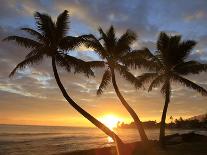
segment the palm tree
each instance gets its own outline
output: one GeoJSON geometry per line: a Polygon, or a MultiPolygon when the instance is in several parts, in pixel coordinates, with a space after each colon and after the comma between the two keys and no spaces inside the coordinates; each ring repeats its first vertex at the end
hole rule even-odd
{"type": "Polygon", "coordinates": [[[170,102],[171,92],[171,88],[172,82],[176,82],[191,89],[193,89],[202,95],[207,95],[207,91],[203,88],[195,83],[183,77],[190,74],[197,74],[203,71],[207,71],[207,65],[198,62],[193,60],[189,60],[189,55],[196,44],[194,40],[181,41],[181,35],[169,36],[165,32],[161,32],[158,39],[157,44],[157,49],[154,54],[150,52],[147,48],[137,51],[132,54],[133,59],[129,59],[124,62],[127,64],[136,67],[143,67],[147,68],[150,72],[149,73],[145,73],[139,76],[138,79],[142,85],[146,83],[150,83],[148,90],[149,91],[158,86],[162,85],[161,92],[165,97],[165,101],[162,115],[161,120],[160,134],[159,139],[162,146],[164,146],[165,140],[164,142],[165,132],[165,123],[168,106],[170,102]]]}
{"type": "Polygon", "coordinates": [[[100,34],[100,39],[98,39],[93,35],[87,38],[85,43],[86,47],[91,48],[98,54],[103,61],[96,61],[93,67],[104,67],[106,68],[104,73],[102,79],[101,83],[97,91],[97,95],[102,95],[103,91],[109,84],[112,81],[113,86],[118,97],[123,105],[127,110],[133,118],[140,135],[141,139],[141,140],[146,142],[148,139],[146,135],[141,122],[135,111],[133,110],[124,98],[120,91],[116,82],[115,71],[115,70],[119,72],[121,76],[122,76],[128,81],[134,85],[138,88],[140,84],[134,76],[134,75],[130,73],[126,65],[123,63],[125,59],[129,56],[131,50],[130,46],[136,39],[136,34],[130,30],[128,30],[119,38],[118,39],[115,35],[115,31],[113,26],[112,26],[107,30],[109,31],[105,32],[100,27],[98,30],[100,34]]]}
{"type": "Polygon", "coordinates": [[[48,57],[52,59],[52,65],[54,76],[59,87],[63,95],[70,105],[86,118],[92,123],[106,134],[112,138],[119,144],[124,144],[121,140],[116,134],[103,124],[75,103],[75,101],[69,96],[60,80],[56,66],[57,65],[66,69],[69,73],[73,67],[76,72],[83,72],[87,76],[91,75],[93,76],[94,74],[90,67],[90,62],[85,62],[81,60],[69,55],[68,51],[73,49],[84,42],[85,35],[77,37],[67,36],[68,27],[69,19],[68,11],[65,11],[59,15],[56,22],[53,22],[50,16],[46,14],[42,14],[37,11],[34,16],[35,18],[36,24],[38,31],[30,28],[22,28],[21,30],[28,32],[35,39],[27,38],[19,36],[10,36],[4,39],[4,41],[15,41],[19,45],[31,49],[30,53],[26,56],[24,60],[17,65],[15,69],[11,72],[10,76],[14,75],[18,69],[22,69],[29,65],[33,65],[35,63],[42,61],[44,57],[48,57]]]}

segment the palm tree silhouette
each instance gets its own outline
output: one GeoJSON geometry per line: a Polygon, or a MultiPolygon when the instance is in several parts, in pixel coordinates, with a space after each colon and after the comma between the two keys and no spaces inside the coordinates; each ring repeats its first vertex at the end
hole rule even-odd
{"type": "Polygon", "coordinates": [[[113,86],[118,97],[123,105],[127,110],[133,118],[140,135],[142,141],[147,141],[148,139],[146,135],[140,120],[136,113],[130,106],[124,98],[119,90],[117,83],[116,84],[115,70],[119,72],[121,76],[122,76],[128,81],[134,85],[138,88],[140,84],[134,76],[134,75],[130,73],[127,67],[123,62],[124,62],[124,60],[128,58],[131,50],[130,46],[136,39],[136,34],[130,30],[128,30],[119,38],[118,39],[115,35],[115,31],[113,26],[112,26],[107,30],[109,31],[105,32],[100,27],[98,30],[100,34],[100,39],[97,39],[94,35],[90,35],[86,40],[88,40],[84,43],[86,47],[91,48],[98,54],[103,61],[99,61],[95,62],[93,67],[106,67],[105,71],[103,75],[101,83],[97,91],[97,95],[101,95],[102,94],[104,89],[108,86],[112,79],[113,86]]]}
{"type": "Polygon", "coordinates": [[[87,76],[91,75],[93,76],[94,74],[90,67],[90,62],[85,62],[81,60],[69,55],[68,51],[73,49],[83,43],[85,39],[86,35],[80,36],[79,37],[67,36],[67,32],[69,28],[68,23],[69,18],[68,11],[66,10],[59,15],[56,22],[53,22],[50,16],[46,14],[42,14],[37,11],[34,16],[36,21],[37,31],[33,29],[29,28],[22,28],[21,30],[28,32],[32,37],[37,39],[32,39],[19,36],[10,36],[4,39],[4,41],[14,41],[21,46],[31,49],[30,53],[26,56],[24,60],[17,65],[15,69],[11,72],[10,76],[14,75],[18,69],[22,69],[29,65],[33,65],[35,63],[42,61],[45,56],[52,58],[52,65],[55,78],[58,85],[62,93],[62,94],[69,103],[75,109],[92,123],[110,137],[114,139],[114,141],[121,145],[123,143],[119,137],[112,131],[107,127],[91,115],[75,103],[73,99],[69,96],[60,80],[56,66],[57,65],[66,69],[69,73],[73,67],[76,73],[82,72],[87,76]]]}
{"type": "Polygon", "coordinates": [[[203,88],[195,83],[183,77],[190,74],[197,74],[203,71],[207,71],[207,65],[199,63],[199,62],[187,59],[189,55],[196,44],[196,42],[191,40],[181,41],[181,35],[169,36],[165,32],[161,32],[158,39],[157,44],[157,51],[155,51],[155,54],[151,53],[147,48],[137,51],[133,53],[133,59],[129,59],[124,62],[127,64],[136,67],[144,67],[150,71],[149,73],[145,73],[139,76],[138,79],[142,85],[146,83],[150,83],[148,90],[149,91],[158,86],[162,85],[161,92],[165,97],[165,102],[161,119],[160,135],[159,138],[161,145],[164,146],[165,140],[164,142],[165,130],[165,123],[168,106],[170,102],[171,92],[171,88],[172,82],[176,82],[191,89],[194,89],[202,95],[207,95],[207,91],[203,88]]]}

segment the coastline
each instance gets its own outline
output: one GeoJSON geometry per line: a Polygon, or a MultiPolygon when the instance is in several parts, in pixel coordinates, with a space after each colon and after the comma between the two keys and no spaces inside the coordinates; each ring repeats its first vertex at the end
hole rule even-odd
{"type": "MultiPolygon", "coordinates": [[[[136,146],[134,150],[134,154],[133,155],[139,154],[140,155],[163,155],[205,155],[207,151],[207,142],[191,142],[187,143],[187,142],[179,144],[172,145],[168,145],[165,150],[163,150],[158,146],[158,142],[154,143],[151,148],[147,152],[144,150],[142,145],[141,142],[134,142],[136,143],[125,144],[128,145],[136,146]]],[[[116,152],[115,147],[103,147],[105,148],[100,148],[85,150],[70,152],[63,153],[57,154],[55,155],[116,155],[116,152]]]]}

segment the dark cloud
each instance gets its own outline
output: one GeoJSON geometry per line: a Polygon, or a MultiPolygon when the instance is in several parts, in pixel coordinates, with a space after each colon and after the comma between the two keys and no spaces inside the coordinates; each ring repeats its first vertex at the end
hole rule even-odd
{"type": "Polygon", "coordinates": [[[152,36],[156,33],[157,29],[157,27],[153,25],[150,24],[148,20],[149,12],[149,2],[147,1],[140,1],[134,0],[129,3],[125,0],[121,3],[117,0],[112,1],[108,0],[104,1],[100,0],[96,1],[97,0],[78,0],[80,1],[75,0],[69,1],[61,0],[59,1],[55,1],[54,5],[58,7],[60,11],[61,10],[65,9],[70,8],[72,16],[75,17],[96,29],[100,26],[106,28],[107,28],[111,25],[115,26],[119,32],[124,31],[128,28],[129,28],[135,31],[142,37],[147,37],[152,36]]]}

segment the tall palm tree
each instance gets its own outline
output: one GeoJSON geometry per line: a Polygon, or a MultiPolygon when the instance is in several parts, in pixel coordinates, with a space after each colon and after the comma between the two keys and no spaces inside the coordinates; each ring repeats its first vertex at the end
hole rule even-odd
{"type": "Polygon", "coordinates": [[[86,47],[91,48],[98,54],[103,61],[95,62],[94,66],[98,67],[102,67],[105,66],[105,71],[103,75],[101,83],[97,91],[98,95],[102,94],[104,89],[108,86],[112,79],[112,83],[116,93],[121,102],[133,118],[140,135],[142,141],[147,141],[148,139],[146,135],[141,122],[137,114],[136,113],[130,106],[124,98],[120,91],[116,82],[115,71],[115,70],[119,72],[121,76],[122,76],[128,81],[137,87],[139,87],[140,83],[139,83],[134,75],[130,73],[126,65],[123,63],[126,58],[128,58],[129,54],[130,54],[131,48],[132,43],[136,40],[136,34],[130,30],[128,30],[119,38],[118,39],[115,35],[115,31],[113,26],[112,26],[107,30],[109,31],[105,32],[100,27],[98,30],[100,34],[100,39],[98,39],[93,35],[92,35],[86,39],[88,40],[84,43],[86,47]]]}
{"type": "Polygon", "coordinates": [[[139,76],[138,79],[141,84],[150,83],[148,90],[149,91],[156,87],[161,85],[161,92],[165,97],[165,101],[162,115],[161,120],[160,134],[159,139],[163,147],[165,142],[164,140],[165,130],[165,123],[168,106],[170,102],[171,92],[171,88],[172,82],[177,82],[184,86],[194,90],[203,95],[207,95],[207,91],[203,88],[195,83],[183,77],[190,74],[197,74],[203,71],[207,71],[207,65],[198,62],[190,59],[188,57],[192,50],[196,44],[194,40],[181,41],[181,35],[169,36],[165,32],[161,32],[158,39],[157,44],[157,49],[154,54],[149,51],[146,47],[144,50],[140,50],[133,53],[132,56],[133,59],[129,59],[124,62],[127,64],[136,67],[143,67],[147,68],[150,72],[149,73],[145,73],[139,76]]]}
{"type": "Polygon", "coordinates": [[[67,36],[67,32],[69,28],[68,24],[69,22],[69,18],[68,11],[65,11],[59,15],[56,22],[52,21],[51,17],[49,15],[36,12],[34,16],[36,22],[37,30],[29,28],[22,28],[21,30],[28,32],[33,38],[29,38],[18,36],[10,36],[4,39],[4,41],[15,41],[19,45],[30,49],[30,51],[22,62],[19,63],[11,73],[10,76],[14,75],[18,69],[22,69],[29,65],[33,65],[35,63],[42,61],[44,57],[48,57],[52,59],[52,65],[54,76],[59,87],[63,95],[70,105],[86,118],[92,123],[106,134],[112,138],[119,144],[124,144],[121,140],[116,134],[103,124],[75,103],[75,101],[69,96],[60,80],[56,66],[57,65],[66,69],[69,73],[73,67],[76,72],[83,72],[87,76],[91,75],[93,76],[94,74],[90,67],[90,62],[85,62],[81,60],[69,55],[68,51],[73,49],[84,42],[84,38],[87,36],[72,37],[74,36],[67,36]]]}

